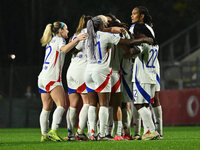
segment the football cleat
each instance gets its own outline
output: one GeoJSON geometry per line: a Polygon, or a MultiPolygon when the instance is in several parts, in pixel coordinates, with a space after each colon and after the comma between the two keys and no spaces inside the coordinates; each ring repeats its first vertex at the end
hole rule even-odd
{"type": "Polygon", "coordinates": [[[78,131],[75,135],[75,137],[77,140],[84,141],[88,140],[88,137],[83,133],[84,134],[79,134],[78,131]]]}
{"type": "Polygon", "coordinates": [[[121,141],[125,139],[121,136],[115,135],[116,136],[112,139],[116,141],[121,141]]]}
{"type": "Polygon", "coordinates": [[[142,136],[142,140],[154,140],[158,139],[159,135],[160,134],[156,131],[152,132],[150,132],[143,135],[142,136]]]}
{"type": "Polygon", "coordinates": [[[113,141],[113,139],[106,137],[101,137],[99,134],[97,137],[97,141],[113,141]]]}
{"type": "Polygon", "coordinates": [[[96,141],[97,140],[95,136],[93,135],[89,137],[89,140],[92,141],[96,141]]]}
{"type": "Polygon", "coordinates": [[[115,137],[111,136],[111,134],[106,135],[105,137],[113,139],[115,137]]]}
{"type": "Polygon", "coordinates": [[[76,140],[75,136],[69,135],[66,137],[64,137],[64,140],[69,141],[75,141],[76,140]]]}
{"type": "Polygon", "coordinates": [[[46,136],[42,135],[41,138],[41,140],[39,141],[43,142],[50,141],[50,140],[46,134],[46,136]]]}
{"type": "Polygon", "coordinates": [[[59,142],[63,141],[63,139],[57,135],[57,134],[56,130],[50,130],[47,135],[50,140],[54,141],[59,142]]]}
{"type": "Polygon", "coordinates": [[[129,140],[133,140],[132,136],[124,134],[123,137],[124,139],[129,140]]]}
{"type": "Polygon", "coordinates": [[[141,140],[141,136],[138,134],[136,134],[133,138],[133,140],[141,140]]]}
{"type": "Polygon", "coordinates": [[[158,139],[161,140],[163,140],[165,138],[161,135],[159,135],[158,139]]]}

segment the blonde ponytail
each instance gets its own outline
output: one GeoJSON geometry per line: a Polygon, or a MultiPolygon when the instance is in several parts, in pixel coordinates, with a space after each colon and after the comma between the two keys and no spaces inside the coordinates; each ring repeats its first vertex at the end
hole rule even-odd
{"type": "Polygon", "coordinates": [[[52,32],[51,27],[52,29],[52,24],[48,24],[45,29],[42,37],[40,41],[43,47],[44,46],[45,46],[51,41],[53,33],[52,32]]]}
{"type": "Polygon", "coordinates": [[[84,27],[85,23],[85,15],[82,15],[79,21],[79,24],[77,28],[76,33],[78,35],[84,27]]]}

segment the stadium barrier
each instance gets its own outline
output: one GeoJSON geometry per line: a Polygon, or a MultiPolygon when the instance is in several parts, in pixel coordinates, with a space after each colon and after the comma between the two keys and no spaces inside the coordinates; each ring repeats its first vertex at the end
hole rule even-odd
{"type": "Polygon", "coordinates": [[[197,89],[193,89],[173,90],[169,90],[161,91],[160,94],[160,99],[163,111],[163,125],[171,126],[176,125],[200,125],[200,88],[195,88],[197,89]]]}
{"type": "MultiPolygon", "coordinates": [[[[160,99],[163,111],[163,126],[190,125],[200,125],[200,88],[195,89],[173,90],[166,90],[160,92],[160,99]]],[[[11,127],[12,128],[35,127],[39,128],[39,118],[42,107],[42,104],[40,98],[33,98],[29,99],[25,98],[1,98],[0,101],[1,105],[0,106],[0,128],[7,128],[11,127]]],[[[77,111],[77,118],[76,125],[78,121],[78,117],[80,110],[82,106],[82,102],[80,102],[77,111]]],[[[61,127],[66,127],[65,113],[62,120],[61,127]]],[[[66,101],[67,99],[67,110],[69,106],[69,100],[67,95],[66,101]]],[[[52,113],[51,112],[50,123],[52,118],[52,113]]],[[[53,108],[55,110],[55,104],[53,108]]]]}

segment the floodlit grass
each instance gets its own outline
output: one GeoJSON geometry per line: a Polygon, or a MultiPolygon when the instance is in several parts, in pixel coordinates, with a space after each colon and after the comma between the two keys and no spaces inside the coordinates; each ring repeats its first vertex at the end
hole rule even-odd
{"type": "MultiPolygon", "coordinates": [[[[141,141],[86,141],[82,142],[78,141],[68,142],[50,142],[40,143],[40,129],[34,128],[35,129],[30,128],[8,129],[0,129],[0,150],[52,150],[56,149],[60,150],[64,149],[65,150],[71,149],[80,150],[119,150],[117,149],[126,150],[182,150],[200,150],[200,126],[188,127],[164,127],[164,140],[141,141]]],[[[62,137],[66,136],[66,129],[62,128],[63,129],[59,129],[59,135],[62,137]]]]}

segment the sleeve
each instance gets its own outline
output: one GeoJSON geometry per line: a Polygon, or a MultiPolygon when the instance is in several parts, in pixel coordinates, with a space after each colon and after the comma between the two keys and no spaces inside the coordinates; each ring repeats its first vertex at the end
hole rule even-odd
{"type": "Polygon", "coordinates": [[[133,31],[135,24],[134,24],[130,27],[129,31],[132,35],[133,33],[133,31]]]}
{"type": "Polygon", "coordinates": [[[63,38],[59,41],[58,45],[59,49],[60,50],[62,46],[66,45],[66,42],[64,38],[63,38]]]}
{"type": "Polygon", "coordinates": [[[108,37],[108,43],[110,43],[116,45],[119,43],[120,39],[120,38],[119,34],[108,33],[107,35],[108,35],[107,39],[108,37]]]}
{"type": "Polygon", "coordinates": [[[145,24],[146,26],[150,31],[154,38],[155,38],[155,34],[152,28],[147,24],[145,24]]]}
{"type": "Polygon", "coordinates": [[[79,42],[76,46],[75,48],[79,50],[81,50],[83,46],[84,40],[83,40],[79,41],[79,42]]]}
{"type": "MultiPolygon", "coordinates": [[[[81,50],[83,46],[85,40],[80,40],[82,41],[79,41],[77,45],[75,47],[76,49],[81,50]]],[[[79,36],[85,33],[85,30],[82,30],[81,33],[73,37],[76,37],[74,38],[73,39],[73,40],[79,36]]]]}
{"type": "Polygon", "coordinates": [[[126,30],[125,36],[124,34],[122,38],[123,39],[130,39],[130,36],[126,30]]]}

